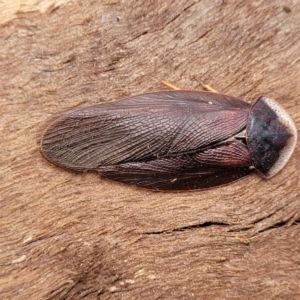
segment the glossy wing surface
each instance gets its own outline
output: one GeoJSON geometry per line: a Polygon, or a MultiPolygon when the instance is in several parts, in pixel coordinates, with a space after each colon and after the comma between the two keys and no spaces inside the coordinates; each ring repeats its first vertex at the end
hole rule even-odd
{"type": "Polygon", "coordinates": [[[242,130],[246,125],[250,104],[233,97],[214,93],[192,91],[167,91],[139,95],[109,103],[67,111],[53,116],[41,126],[38,138],[42,152],[49,160],[58,165],[77,170],[83,170],[96,169],[101,166],[106,166],[124,163],[158,159],[165,156],[193,152],[226,139],[242,130]]]}
{"type": "Polygon", "coordinates": [[[147,188],[158,190],[178,190],[201,189],[222,185],[232,182],[252,173],[254,170],[251,166],[251,160],[249,157],[247,147],[238,142],[230,145],[224,144],[214,148],[215,151],[222,150],[222,154],[218,156],[214,155],[204,160],[203,152],[199,152],[163,158],[155,160],[140,162],[132,162],[115,165],[99,167],[98,171],[104,177],[125,183],[147,188]],[[220,162],[227,162],[221,165],[220,162]]]}

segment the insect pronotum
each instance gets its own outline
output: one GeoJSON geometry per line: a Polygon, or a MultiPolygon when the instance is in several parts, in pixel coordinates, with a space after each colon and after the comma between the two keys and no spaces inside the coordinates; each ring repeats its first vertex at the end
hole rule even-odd
{"type": "Polygon", "coordinates": [[[134,185],[157,190],[183,190],[208,188],[233,182],[255,171],[265,178],[270,178],[280,171],[292,155],[297,139],[297,130],[292,120],[282,107],[274,101],[262,96],[252,105],[234,97],[218,93],[199,91],[176,90],[148,93],[129,97],[118,101],[65,111],[50,117],[41,127],[38,134],[38,140],[42,154],[50,161],[59,166],[78,171],[95,171],[100,173],[103,177],[134,185]]]}

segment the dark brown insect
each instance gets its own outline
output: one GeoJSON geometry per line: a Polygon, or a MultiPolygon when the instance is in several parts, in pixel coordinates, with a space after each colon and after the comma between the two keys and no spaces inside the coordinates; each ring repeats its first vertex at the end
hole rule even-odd
{"type": "Polygon", "coordinates": [[[179,190],[208,188],[229,183],[245,176],[256,170],[265,178],[270,178],[282,169],[292,154],[297,140],[297,129],[285,110],[274,101],[261,96],[253,105],[234,97],[217,93],[181,90],[183,91],[164,91],[133,96],[119,101],[66,111],[53,116],[42,125],[37,136],[41,151],[48,160],[59,166],[78,171],[95,171],[107,178],[142,187],[159,190],[179,190]]]}

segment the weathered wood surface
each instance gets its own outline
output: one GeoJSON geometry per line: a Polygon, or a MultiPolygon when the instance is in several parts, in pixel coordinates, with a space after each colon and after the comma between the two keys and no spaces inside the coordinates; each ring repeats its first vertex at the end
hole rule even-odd
{"type": "Polygon", "coordinates": [[[78,106],[85,106],[121,98],[129,95],[162,89],[159,80],[164,79],[185,88],[199,88],[195,75],[220,91],[253,101],[261,94],[275,99],[285,107],[299,127],[300,123],[300,38],[300,5],[298,0],[223,1],[219,0],[187,1],[172,0],[160,1],[81,1],[77,0],[50,6],[44,11],[35,11],[34,6],[26,12],[16,14],[10,22],[1,20],[0,35],[1,166],[0,261],[0,299],[300,299],[299,162],[299,146],[284,170],[267,182],[254,175],[228,186],[205,191],[173,193],[157,193],[101,179],[95,174],[77,174],[53,166],[41,156],[35,140],[36,130],[40,122],[56,112],[78,106]]]}

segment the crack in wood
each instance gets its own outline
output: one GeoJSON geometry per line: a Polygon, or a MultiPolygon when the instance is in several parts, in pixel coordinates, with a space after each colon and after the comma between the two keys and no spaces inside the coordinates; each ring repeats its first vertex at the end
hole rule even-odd
{"type": "Polygon", "coordinates": [[[151,235],[165,234],[169,234],[173,232],[183,231],[196,229],[199,228],[203,228],[213,226],[228,226],[229,224],[221,222],[207,222],[198,224],[192,225],[190,225],[172,229],[170,230],[155,231],[151,232],[145,232],[142,234],[151,235]]]}

